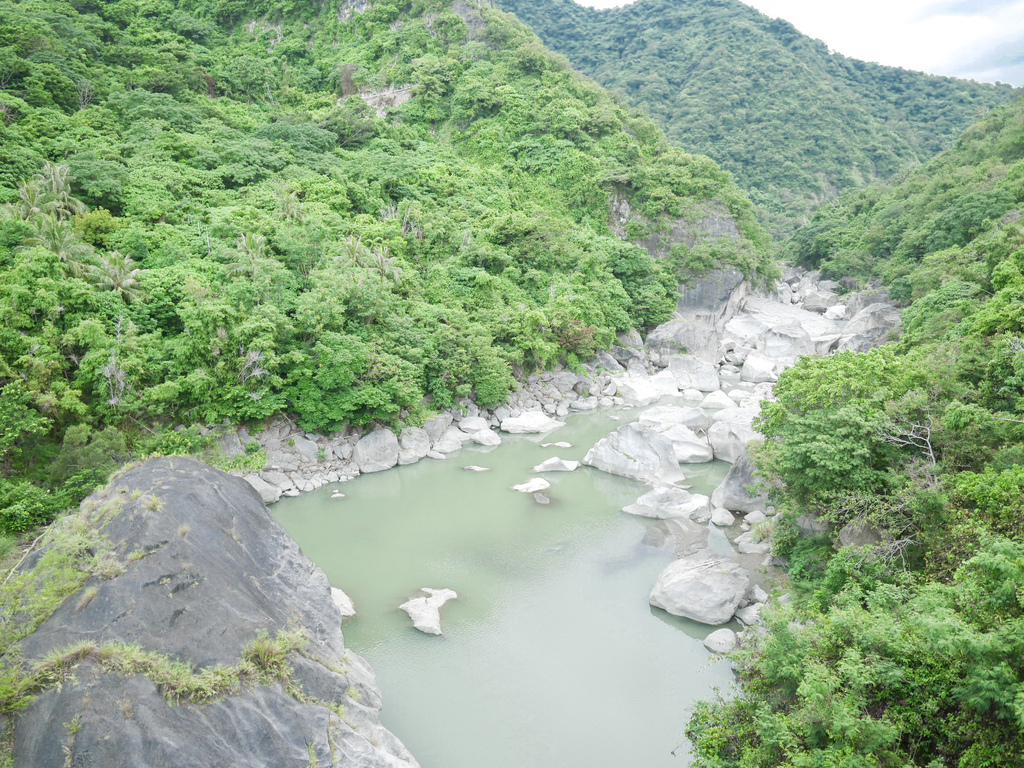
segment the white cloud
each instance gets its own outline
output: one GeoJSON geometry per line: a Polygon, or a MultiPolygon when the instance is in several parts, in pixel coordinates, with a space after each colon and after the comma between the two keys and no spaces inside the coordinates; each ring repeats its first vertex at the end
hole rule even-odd
{"type": "MultiPolygon", "coordinates": [[[[1024,0],[860,0],[856,3],[839,3],[820,0],[744,0],[747,4],[768,15],[785,19],[806,35],[822,40],[833,50],[854,58],[938,74],[1008,82],[1024,87],[1024,64],[1016,53],[1024,48],[1024,0]]],[[[626,5],[621,0],[592,0],[583,4],[603,7],[626,5]]]]}

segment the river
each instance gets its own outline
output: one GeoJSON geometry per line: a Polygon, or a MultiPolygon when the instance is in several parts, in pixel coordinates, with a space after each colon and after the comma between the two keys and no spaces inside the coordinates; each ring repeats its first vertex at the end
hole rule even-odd
{"type": "MultiPolygon", "coordinates": [[[[635,419],[637,411],[609,410],[570,416],[566,427],[546,435],[502,435],[504,443],[491,449],[470,445],[443,461],[426,460],[277,502],[271,510],[300,546],[355,603],[358,615],[344,622],[346,645],[369,659],[384,695],[383,721],[427,768],[676,768],[689,765],[684,730],[692,702],[732,682],[728,661],[713,659],[701,643],[713,629],[649,607],[648,596],[658,574],[674,555],[639,543],[651,521],[619,511],[647,490],[642,484],[584,467],[573,473],[549,473],[548,506],[510,488],[534,476],[530,468],[547,458],[581,459],[591,445],[618,425],[635,419]],[[460,597],[441,608],[444,637],[426,636],[396,606],[419,593],[419,587],[453,588],[460,597]],[[572,448],[541,448],[541,442],[569,441],[572,448]],[[466,471],[467,464],[489,467],[487,472],[466,471]]],[[[709,494],[728,471],[728,463],[683,466],[691,491],[709,494]]],[[[712,547],[725,553],[731,548],[722,532],[712,527],[712,547]]]]}

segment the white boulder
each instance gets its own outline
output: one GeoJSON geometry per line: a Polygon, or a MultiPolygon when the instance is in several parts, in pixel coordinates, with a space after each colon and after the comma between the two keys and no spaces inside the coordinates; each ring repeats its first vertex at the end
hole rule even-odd
{"type": "Polygon", "coordinates": [[[650,595],[650,603],[673,614],[711,625],[723,624],[729,621],[744,598],[750,585],[750,578],[745,569],[733,560],[719,559],[681,559],[669,564],[661,573],[650,595]]]}
{"type": "Polygon", "coordinates": [[[345,618],[356,615],[354,604],[350,597],[344,592],[337,588],[331,587],[331,594],[332,600],[338,609],[342,617],[345,618]]]}
{"type": "Polygon", "coordinates": [[[447,601],[458,598],[456,591],[448,589],[441,589],[421,588],[428,596],[411,599],[399,606],[400,610],[405,611],[413,621],[413,627],[427,634],[442,635],[439,610],[447,601]]]}
{"type": "Polygon", "coordinates": [[[533,472],[572,472],[577,470],[581,465],[581,461],[569,460],[564,460],[558,457],[552,457],[533,467],[533,472]]]}
{"type": "Polygon", "coordinates": [[[737,646],[737,637],[734,631],[727,628],[723,628],[710,633],[703,642],[704,646],[712,653],[722,655],[729,653],[737,646]]]}
{"type": "Polygon", "coordinates": [[[398,464],[400,449],[398,439],[390,429],[378,429],[364,436],[356,443],[353,453],[353,459],[362,474],[383,471],[391,468],[398,464]]]}
{"type": "Polygon", "coordinates": [[[704,392],[711,392],[720,388],[720,382],[714,367],[711,363],[691,355],[671,357],[669,361],[668,369],[676,379],[678,389],[683,390],[692,388],[704,392]]]}
{"type": "Polygon", "coordinates": [[[653,429],[636,423],[623,425],[594,445],[583,459],[583,464],[614,474],[652,484],[677,482],[683,479],[671,441],[653,429]]]}
{"type": "Polygon", "coordinates": [[[515,417],[510,417],[501,421],[501,429],[507,433],[516,434],[546,433],[565,426],[565,422],[554,419],[539,411],[530,411],[515,417]]]}
{"type": "Polygon", "coordinates": [[[694,519],[698,522],[706,522],[711,514],[709,497],[699,494],[692,494],[684,489],[671,486],[661,486],[639,497],[633,504],[623,507],[622,511],[634,515],[659,519],[680,518],[694,519]]]}
{"type": "Polygon", "coordinates": [[[551,486],[550,482],[542,478],[533,478],[528,481],[513,486],[512,489],[519,492],[531,494],[545,490],[551,486]]]}

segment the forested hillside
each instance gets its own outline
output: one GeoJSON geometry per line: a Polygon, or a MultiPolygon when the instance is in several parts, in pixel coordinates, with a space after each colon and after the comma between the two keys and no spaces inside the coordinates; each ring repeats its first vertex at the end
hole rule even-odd
{"type": "Polygon", "coordinates": [[[962,136],[955,146],[897,183],[850,193],[794,236],[790,255],[852,285],[870,276],[881,277],[906,306],[900,340],[870,352],[804,360],[779,378],[776,401],[762,409],[761,428],[768,439],[758,459],[785,517],[771,532],[775,553],[787,559],[799,599],[775,613],[770,634],[750,644],[741,664],[741,692],[730,702],[709,703],[697,711],[689,727],[702,766],[879,765],[964,768],[1024,765],[1024,360],[1024,100],[994,111],[962,136]],[[815,535],[811,517],[831,530],[815,535]]]}
{"type": "Polygon", "coordinates": [[[1012,88],[939,77],[867,63],[829,52],[825,44],[802,35],[787,21],[771,19],[736,0],[642,0],[618,9],[598,10],[577,5],[573,0],[498,0],[498,5],[527,23],[549,47],[567,56],[574,67],[646,110],[662,127],[671,140],[690,151],[707,154],[733,173],[740,186],[749,192],[772,230],[786,234],[805,222],[815,207],[841,190],[893,176],[944,149],[987,108],[1010,100],[1012,88]]]}
{"type": "Polygon", "coordinates": [[[0,2],[0,465],[0,529],[9,534],[46,521],[132,454],[189,449],[202,443],[191,424],[255,422],[285,412],[309,430],[331,430],[347,423],[414,421],[467,395],[486,405],[504,401],[515,370],[589,358],[623,329],[656,325],[672,312],[685,247],[672,260],[654,261],[644,250],[614,237],[609,228],[609,199],[628,199],[654,230],[673,217],[695,215],[708,200],[727,206],[743,234],[728,254],[752,273],[767,265],[766,238],[747,199],[712,161],[671,148],[652,121],[631,112],[544,49],[534,35],[507,14],[458,2],[324,3],[136,0],[0,2]]]}

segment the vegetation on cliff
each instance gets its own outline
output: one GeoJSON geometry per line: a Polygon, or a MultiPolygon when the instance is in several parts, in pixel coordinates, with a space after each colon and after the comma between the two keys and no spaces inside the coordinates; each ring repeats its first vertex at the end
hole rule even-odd
{"type": "Polygon", "coordinates": [[[0,529],[9,534],[48,520],[131,454],[196,449],[201,442],[194,431],[170,432],[175,424],[257,421],[286,411],[311,430],[407,418],[470,396],[486,406],[504,400],[515,369],[589,358],[623,329],[656,325],[670,314],[686,247],[661,262],[609,230],[609,199],[626,198],[649,230],[680,217],[698,217],[709,202],[726,206],[743,235],[722,253],[752,272],[767,268],[767,240],[749,201],[712,161],[670,147],[657,127],[575,73],[511,16],[460,2],[325,3],[131,0],[57,3],[0,1],[0,398],[0,529]]]}
{"type": "Polygon", "coordinates": [[[708,155],[730,171],[763,211],[771,230],[787,233],[806,221],[815,208],[844,189],[891,177],[947,148],[983,109],[1010,101],[1012,87],[981,84],[872,64],[830,52],[824,43],[804,36],[785,20],[770,18],[735,0],[644,0],[618,8],[598,10],[567,0],[499,0],[498,5],[530,26],[550,48],[567,56],[574,67],[648,112],[678,146],[708,155]]]}
{"type": "Polygon", "coordinates": [[[763,407],[760,424],[767,439],[758,461],[785,516],[772,532],[776,554],[787,558],[799,599],[774,615],[768,635],[751,643],[741,662],[739,696],[700,707],[689,724],[700,766],[895,765],[928,767],[1020,766],[1024,747],[1024,401],[1024,188],[1024,101],[992,111],[949,150],[898,182],[848,194],[794,235],[791,256],[849,284],[880,277],[906,306],[901,338],[865,355],[848,353],[802,362],[785,372],[774,389],[778,400],[763,407]],[[831,533],[812,537],[796,523],[805,514],[829,524],[831,533]]]}

